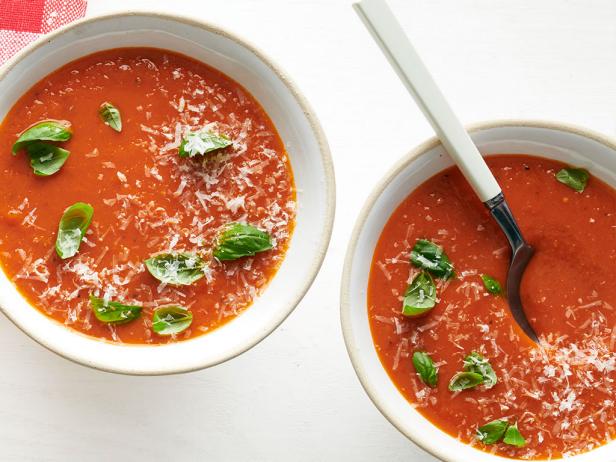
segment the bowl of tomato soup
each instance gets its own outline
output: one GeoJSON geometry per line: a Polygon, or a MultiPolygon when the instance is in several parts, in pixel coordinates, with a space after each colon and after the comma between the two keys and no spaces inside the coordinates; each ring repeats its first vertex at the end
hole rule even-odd
{"type": "Polygon", "coordinates": [[[476,462],[509,459],[537,460],[566,458],[578,461],[615,461],[613,439],[616,434],[616,287],[614,269],[616,254],[616,144],[611,139],[584,129],[548,122],[508,121],[475,125],[469,132],[498,180],[525,237],[537,250],[522,280],[521,296],[529,320],[542,339],[541,347],[535,345],[517,328],[507,307],[504,284],[511,255],[507,240],[436,139],[421,145],[400,161],[372,192],[358,219],[346,257],[341,294],[341,319],[348,352],[363,387],[384,416],[413,442],[443,461],[476,462]]]}
{"type": "Polygon", "coordinates": [[[210,366],[238,355],[263,339],[293,310],[316,276],[330,238],[334,207],[333,169],[326,140],[310,107],[290,80],[254,46],[215,26],[164,14],[124,13],[83,20],[51,34],[19,54],[0,71],[0,140],[4,178],[0,193],[0,308],[16,325],[41,344],[71,360],[103,370],[134,374],[163,374],[183,372],[210,366]]]}

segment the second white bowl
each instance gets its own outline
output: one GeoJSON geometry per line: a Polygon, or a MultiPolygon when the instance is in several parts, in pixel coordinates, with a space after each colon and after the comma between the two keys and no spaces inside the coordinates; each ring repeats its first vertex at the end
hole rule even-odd
{"type": "MultiPolygon", "coordinates": [[[[435,174],[454,164],[437,139],[433,139],[418,147],[400,161],[385,177],[371,194],[359,216],[348,249],[343,274],[341,294],[341,321],[347,349],[356,372],[366,392],[383,415],[406,436],[429,453],[447,462],[492,462],[510,460],[484,452],[463,443],[437,428],[410,405],[392,382],[380,361],[372,339],[368,318],[367,289],[370,267],[375,247],[384,226],[395,209],[413,190],[435,174]]],[[[603,136],[580,128],[549,122],[503,121],[480,124],[470,128],[471,136],[482,154],[527,154],[554,159],[588,169],[594,175],[616,188],[616,143],[603,136]]],[[[616,462],[616,441],[590,452],[567,459],[573,462],[616,462]]]]}

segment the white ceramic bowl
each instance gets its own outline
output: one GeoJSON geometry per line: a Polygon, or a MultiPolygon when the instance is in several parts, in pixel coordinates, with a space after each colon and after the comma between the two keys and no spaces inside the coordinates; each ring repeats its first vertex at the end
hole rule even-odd
{"type": "Polygon", "coordinates": [[[75,332],[50,319],[28,304],[4,274],[0,272],[0,309],[19,327],[36,341],[62,356],[88,366],[109,371],[133,374],[166,374],[183,372],[211,366],[238,355],[256,344],[274,330],[297,305],[311,284],[319,269],[330,238],[335,206],[334,174],[329,150],[321,128],[307,103],[293,84],[274,64],[252,45],[215,26],[165,14],[132,12],[98,17],[80,21],[44,37],[18,54],[0,70],[0,121],[21,95],[39,80],[57,68],[77,58],[105,49],[133,46],[145,46],[172,50],[202,61],[225,73],[248,89],[271,117],[288,151],[298,190],[298,208],[296,226],[285,260],[264,293],[245,312],[229,323],[210,333],[190,340],[162,346],[125,346],[103,342],[75,332]]]}
{"type": "MultiPolygon", "coordinates": [[[[369,197],[358,219],[349,245],[344,268],[341,293],[341,320],[347,349],[357,374],[364,388],[376,406],[395,427],[415,443],[434,456],[449,462],[490,462],[511,460],[492,455],[464,444],[434,426],[409,404],[390,379],[380,362],[372,340],[367,313],[367,288],[370,266],[376,244],[385,224],[394,210],[416,187],[438,172],[454,164],[436,139],[432,139],[405,156],[383,179],[369,197]]],[[[517,121],[501,121],[476,125],[470,128],[472,138],[483,154],[524,153],[555,159],[588,169],[593,175],[616,187],[616,142],[601,135],[580,128],[545,122],[517,121]]],[[[567,460],[578,462],[616,462],[616,442],[567,460]]]]}

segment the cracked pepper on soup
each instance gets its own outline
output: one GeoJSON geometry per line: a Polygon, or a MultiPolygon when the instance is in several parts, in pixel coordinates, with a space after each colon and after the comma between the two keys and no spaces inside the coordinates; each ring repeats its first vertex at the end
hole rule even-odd
{"type": "Polygon", "coordinates": [[[456,168],[445,170],[422,184],[400,204],[384,227],[374,253],[368,287],[368,311],[373,340],[382,363],[394,383],[412,406],[443,431],[484,451],[511,458],[542,459],[565,457],[592,450],[616,437],[616,191],[586,171],[551,160],[523,155],[500,155],[487,158],[487,162],[499,182],[524,235],[536,250],[522,281],[521,295],[527,316],[542,340],[540,347],[533,344],[516,325],[508,309],[504,285],[511,252],[502,232],[456,168]]]}
{"type": "Polygon", "coordinates": [[[173,52],[147,48],[129,48],[104,51],[73,61],[41,80],[17,101],[0,126],[0,172],[0,262],[5,273],[35,308],[72,329],[97,338],[126,343],[160,343],[191,338],[213,330],[244,311],[274,275],[283,258],[293,230],[295,214],[295,189],[290,162],[274,125],[257,101],[238,83],[209,66],[173,52]]]}

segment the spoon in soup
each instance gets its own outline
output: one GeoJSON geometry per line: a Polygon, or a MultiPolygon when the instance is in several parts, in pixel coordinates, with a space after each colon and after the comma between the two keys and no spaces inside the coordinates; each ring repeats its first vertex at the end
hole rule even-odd
{"type": "Polygon", "coordinates": [[[508,304],[512,314],[518,325],[531,340],[538,344],[538,337],[525,315],[520,295],[520,285],[524,271],[534,252],[532,247],[525,241],[517,224],[509,208],[499,185],[469,135],[455,115],[395,17],[384,0],[363,0],[353,5],[368,30],[433,127],[446,150],[451,156],[479,198],[487,207],[507,238],[512,250],[512,256],[506,282],[508,304]]]}

